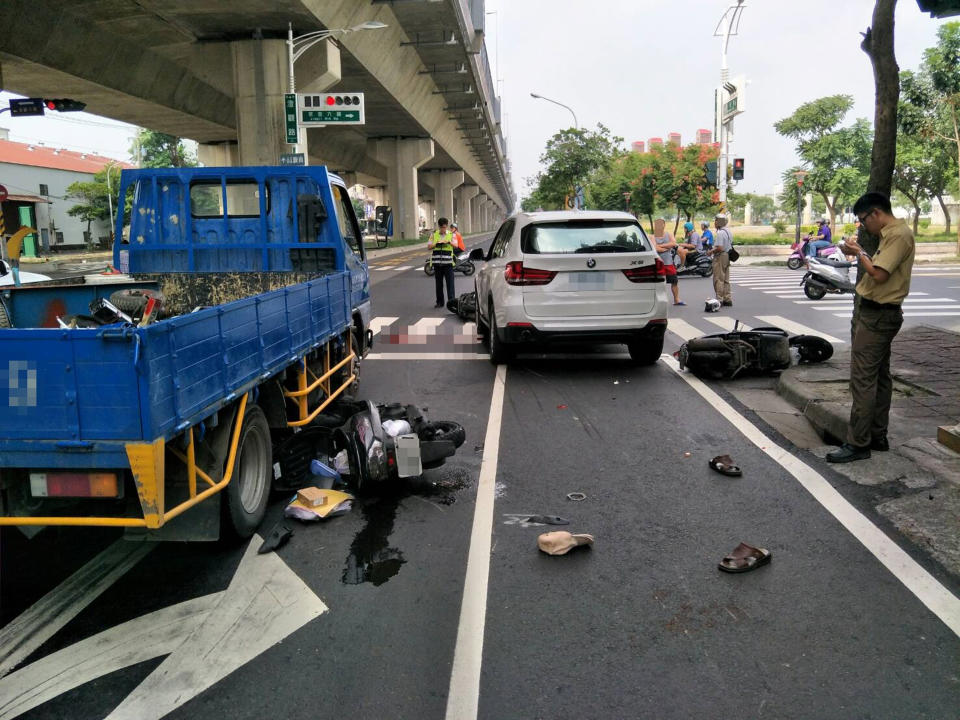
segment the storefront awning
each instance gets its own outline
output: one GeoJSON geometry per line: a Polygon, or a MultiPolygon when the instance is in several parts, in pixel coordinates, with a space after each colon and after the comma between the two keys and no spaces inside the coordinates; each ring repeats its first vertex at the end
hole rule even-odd
{"type": "Polygon", "coordinates": [[[50,203],[49,199],[40,196],[30,195],[25,195],[9,194],[5,202],[10,201],[16,202],[37,203],[50,203]]]}

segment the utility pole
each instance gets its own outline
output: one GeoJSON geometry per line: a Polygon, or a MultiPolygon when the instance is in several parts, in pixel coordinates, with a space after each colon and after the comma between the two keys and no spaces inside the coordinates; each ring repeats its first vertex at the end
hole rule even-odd
{"type": "Polygon", "coordinates": [[[726,214],[727,180],[727,168],[729,152],[729,139],[732,129],[732,117],[723,121],[724,105],[724,92],[730,92],[729,70],[727,60],[727,53],[730,37],[737,34],[742,11],[744,7],[744,0],[737,0],[737,4],[729,6],[720,20],[714,34],[722,38],[721,49],[721,82],[716,109],[717,114],[716,125],[719,131],[720,154],[718,160],[718,187],[721,213],[726,214]]]}

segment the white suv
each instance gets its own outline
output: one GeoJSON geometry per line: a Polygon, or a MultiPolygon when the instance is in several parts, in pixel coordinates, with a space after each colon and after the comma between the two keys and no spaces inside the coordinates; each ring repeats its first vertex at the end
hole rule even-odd
{"type": "Polygon", "coordinates": [[[499,229],[488,251],[474,249],[469,258],[486,262],[475,275],[478,329],[487,339],[492,363],[499,364],[508,361],[519,348],[553,342],[626,343],[633,361],[643,365],[655,363],[662,353],[668,307],[664,267],[636,218],[629,213],[606,211],[556,211],[523,213],[508,218],[499,229]]]}

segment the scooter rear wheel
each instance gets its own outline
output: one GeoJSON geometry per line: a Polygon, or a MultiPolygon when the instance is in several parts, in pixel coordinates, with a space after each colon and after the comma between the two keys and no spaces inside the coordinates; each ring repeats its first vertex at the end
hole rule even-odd
{"type": "Polygon", "coordinates": [[[826,295],[826,290],[820,287],[813,285],[808,282],[804,284],[804,293],[809,299],[816,300],[822,299],[826,295]]]}

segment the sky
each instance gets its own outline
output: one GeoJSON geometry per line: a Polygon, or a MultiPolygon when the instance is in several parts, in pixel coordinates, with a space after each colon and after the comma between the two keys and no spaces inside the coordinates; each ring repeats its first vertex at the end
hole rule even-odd
{"type": "MultiPolygon", "coordinates": [[[[629,143],[680,131],[683,144],[693,141],[697,128],[713,128],[713,95],[720,78],[721,39],[712,35],[730,0],[506,0],[487,0],[487,47],[502,100],[503,119],[515,189],[522,197],[526,179],[541,170],[539,159],[550,136],[573,123],[572,115],[562,107],[530,97],[531,91],[570,106],[581,127],[595,129],[599,122],[629,143]]],[[[731,77],[743,74],[748,80],[745,112],[735,119],[731,155],[745,158],[745,177],[736,190],[770,194],[782,171],[796,163],[793,142],[776,134],[772,126],[805,102],[837,93],[853,95],[855,103],[846,123],[863,116],[873,121],[874,89],[871,64],[860,48],[861,33],[871,22],[874,0],[746,0],[738,35],[731,38],[727,60],[731,77]]],[[[135,127],[84,113],[16,119],[0,114],[0,127],[9,127],[11,141],[38,142],[127,160],[135,127]]],[[[917,69],[924,49],[935,44],[937,27],[944,22],[919,11],[915,0],[899,0],[894,41],[900,69],[917,69]]],[[[0,102],[11,96],[0,92],[0,102]]]]}

